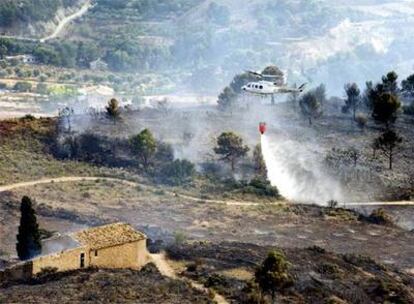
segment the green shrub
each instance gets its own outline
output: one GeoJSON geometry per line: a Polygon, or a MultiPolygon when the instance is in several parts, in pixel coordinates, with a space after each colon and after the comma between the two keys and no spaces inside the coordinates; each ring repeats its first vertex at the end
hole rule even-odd
{"type": "Polygon", "coordinates": [[[326,275],[337,275],[339,272],[339,268],[337,265],[330,263],[324,263],[320,265],[319,266],[317,270],[320,273],[326,275]]]}
{"type": "Polygon", "coordinates": [[[243,189],[243,193],[250,193],[259,196],[277,198],[281,198],[278,190],[277,187],[271,185],[271,183],[267,180],[262,179],[258,178],[254,178],[256,179],[251,180],[248,186],[243,189]]]}
{"type": "Polygon", "coordinates": [[[263,295],[258,284],[254,281],[249,281],[242,290],[243,294],[242,301],[242,303],[249,304],[266,304],[270,303],[263,295]]]}
{"type": "Polygon", "coordinates": [[[187,266],[187,271],[190,272],[195,272],[199,270],[200,270],[200,267],[201,269],[203,265],[203,261],[200,259],[196,259],[195,261],[187,266]]]}
{"type": "Polygon", "coordinates": [[[365,128],[368,122],[368,117],[364,114],[360,113],[356,115],[355,120],[358,126],[361,130],[365,128]]]}
{"type": "Polygon", "coordinates": [[[206,282],[205,285],[205,286],[209,288],[212,287],[227,287],[228,285],[227,281],[226,280],[222,275],[216,274],[212,274],[212,275],[208,277],[206,282]]]}
{"type": "Polygon", "coordinates": [[[176,231],[174,234],[174,236],[175,244],[179,245],[185,243],[187,239],[187,235],[184,232],[180,231],[176,231]]]}
{"type": "Polygon", "coordinates": [[[326,252],[327,251],[323,248],[315,245],[314,246],[308,247],[307,250],[309,250],[319,254],[325,254],[326,252]]]}
{"type": "Polygon", "coordinates": [[[30,83],[26,82],[18,82],[14,85],[13,89],[16,91],[21,92],[30,92],[32,88],[32,85],[30,83]]]}
{"type": "Polygon", "coordinates": [[[344,254],[343,256],[343,260],[348,263],[358,267],[366,267],[371,266],[377,269],[381,270],[385,270],[385,268],[383,265],[379,264],[374,260],[371,257],[362,255],[352,254],[344,254]]]}
{"type": "Polygon", "coordinates": [[[290,287],[294,284],[294,280],[292,276],[288,272],[290,265],[282,251],[271,251],[261,265],[257,269],[255,273],[255,280],[259,286],[262,291],[271,295],[273,302],[275,302],[276,292],[280,292],[285,290],[290,287]]]}
{"type": "Polygon", "coordinates": [[[162,183],[173,185],[181,185],[190,182],[195,174],[195,165],[190,162],[186,160],[175,160],[174,162],[164,165],[162,169],[160,170],[158,178],[162,183]]]}
{"type": "Polygon", "coordinates": [[[392,219],[387,213],[384,209],[380,208],[373,211],[373,212],[365,219],[371,223],[378,225],[393,225],[393,221],[392,219]]]}

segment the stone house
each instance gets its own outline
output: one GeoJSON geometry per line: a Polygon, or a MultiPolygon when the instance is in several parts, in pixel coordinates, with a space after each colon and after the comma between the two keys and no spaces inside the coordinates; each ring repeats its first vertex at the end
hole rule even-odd
{"type": "Polygon", "coordinates": [[[6,270],[11,277],[19,279],[29,278],[41,272],[46,269],[53,269],[60,272],[81,269],[90,267],[105,268],[117,268],[140,269],[148,262],[149,255],[146,246],[146,236],[142,233],[137,231],[130,225],[123,223],[112,224],[88,229],[68,235],[57,240],[51,240],[47,242],[55,245],[48,244],[49,250],[50,254],[44,255],[23,263],[21,263],[10,269],[6,270]],[[51,250],[49,249],[54,247],[60,250],[51,250]]]}

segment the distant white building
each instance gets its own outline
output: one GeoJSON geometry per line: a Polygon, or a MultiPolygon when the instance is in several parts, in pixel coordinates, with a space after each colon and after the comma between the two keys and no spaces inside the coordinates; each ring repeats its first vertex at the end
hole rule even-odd
{"type": "Polygon", "coordinates": [[[108,69],[108,64],[100,58],[94,61],[90,62],[90,69],[94,70],[98,70],[103,71],[108,69]]]}
{"type": "Polygon", "coordinates": [[[34,64],[37,62],[35,57],[33,55],[25,54],[25,55],[7,56],[4,58],[8,61],[16,60],[25,64],[34,64]]]}
{"type": "Polygon", "coordinates": [[[79,93],[83,96],[88,96],[86,97],[95,96],[100,96],[110,98],[108,97],[113,97],[115,93],[114,89],[108,86],[101,85],[97,85],[95,86],[86,86],[82,88],[79,89],[79,93]]]}

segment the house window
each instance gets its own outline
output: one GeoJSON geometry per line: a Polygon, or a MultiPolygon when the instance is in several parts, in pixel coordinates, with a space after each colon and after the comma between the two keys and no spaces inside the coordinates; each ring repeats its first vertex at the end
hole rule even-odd
{"type": "Polygon", "coordinates": [[[80,268],[84,268],[85,266],[85,254],[83,253],[81,253],[80,258],[80,268]]]}
{"type": "Polygon", "coordinates": [[[95,257],[98,257],[98,250],[95,250],[94,253],[95,257]]]}

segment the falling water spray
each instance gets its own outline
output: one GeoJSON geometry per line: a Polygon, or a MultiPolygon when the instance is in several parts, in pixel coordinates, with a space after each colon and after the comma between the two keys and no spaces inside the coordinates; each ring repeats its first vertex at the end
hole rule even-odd
{"type": "Polygon", "coordinates": [[[330,200],[343,201],[342,188],[338,182],[323,171],[318,161],[315,160],[307,150],[306,144],[292,140],[271,137],[270,135],[262,134],[261,137],[262,153],[267,167],[268,178],[272,185],[278,187],[280,193],[289,200],[298,202],[309,203],[325,204],[330,200]]]}

